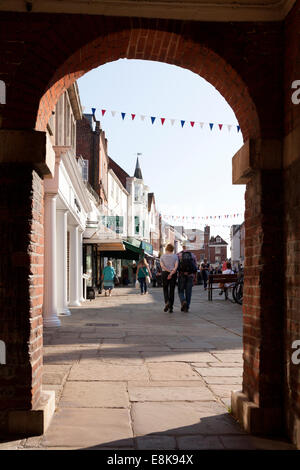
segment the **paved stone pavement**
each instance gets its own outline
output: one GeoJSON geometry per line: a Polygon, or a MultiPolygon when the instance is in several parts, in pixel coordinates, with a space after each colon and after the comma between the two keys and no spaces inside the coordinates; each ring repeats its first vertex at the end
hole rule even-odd
{"type": "Polygon", "coordinates": [[[62,324],[60,328],[45,329],[44,338],[44,389],[55,390],[57,408],[49,428],[45,435],[0,444],[0,449],[146,449],[154,450],[241,449],[288,449],[293,447],[283,441],[255,438],[244,433],[229,413],[231,390],[241,390],[242,376],[242,310],[240,306],[221,298],[215,290],[213,302],[209,302],[201,285],[193,288],[192,306],[189,313],[181,313],[177,297],[173,314],[164,313],[162,288],[151,289],[148,295],[141,296],[135,288],[115,288],[112,298],[106,298],[102,295],[78,308],[73,308],[71,317],[61,317],[62,324]]]}

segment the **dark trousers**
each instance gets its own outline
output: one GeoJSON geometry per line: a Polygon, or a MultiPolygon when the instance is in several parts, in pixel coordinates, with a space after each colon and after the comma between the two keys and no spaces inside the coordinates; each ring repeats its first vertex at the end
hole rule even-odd
{"type": "Polygon", "coordinates": [[[207,287],[208,274],[207,271],[203,270],[202,273],[203,281],[205,290],[207,287]]]}
{"type": "Polygon", "coordinates": [[[146,293],[147,291],[147,287],[146,278],[138,278],[138,280],[140,284],[141,293],[146,293]]]}
{"type": "Polygon", "coordinates": [[[163,271],[162,274],[162,281],[163,285],[164,299],[166,304],[169,304],[169,307],[172,308],[174,304],[174,294],[176,282],[176,277],[177,277],[176,273],[172,275],[171,279],[168,280],[169,272],[163,271]]]}
{"type": "Polygon", "coordinates": [[[181,303],[185,301],[187,302],[187,308],[191,307],[190,306],[192,294],[192,290],[194,278],[193,276],[185,275],[179,275],[178,280],[178,292],[181,303]]]}

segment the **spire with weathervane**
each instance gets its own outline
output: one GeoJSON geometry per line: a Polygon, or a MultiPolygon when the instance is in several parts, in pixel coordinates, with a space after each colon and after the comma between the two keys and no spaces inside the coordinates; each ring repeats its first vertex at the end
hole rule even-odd
{"type": "Polygon", "coordinates": [[[140,153],[137,153],[137,158],[135,171],[134,176],[135,178],[143,180],[141,169],[139,161],[139,156],[143,154],[140,153]]]}

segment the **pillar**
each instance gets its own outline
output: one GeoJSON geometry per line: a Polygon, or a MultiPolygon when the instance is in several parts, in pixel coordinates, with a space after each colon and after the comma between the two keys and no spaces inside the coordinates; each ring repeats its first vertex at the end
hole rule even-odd
{"type": "Polygon", "coordinates": [[[79,294],[79,298],[80,302],[82,302],[86,299],[84,299],[83,286],[83,231],[79,229],[78,246],[79,255],[78,258],[79,263],[78,268],[79,277],[78,279],[79,287],[78,285],[79,294]]]}
{"type": "Polygon", "coordinates": [[[0,367],[0,433],[6,435],[12,434],[25,435],[40,434],[44,432],[55,409],[55,393],[42,391],[42,372],[43,320],[42,316],[43,294],[44,234],[44,210],[43,175],[50,172],[46,160],[46,134],[42,132],[9,130],[1,129],[0,134],[0,301],[1,320],[0,325],[0,340],[5,349],[5,362],[0,367]]]}
{"type": "Polygon", "coordinates": [[[266,143],[262,145],[250,145],[247,152],[243,147],[244,155],[240,154],[240,167],[246,171],[241,171],[235,166],[235,182],[247,182],[245,198],[245,252],[244,275],[243,319],[244,368],[243,377],[243,390],[232,394],[232,407],[233,413],[247,431],[256,434],[284,434],[284,313],[283,308],[284,300],[283,203],[283,174],[276,160],[272,160],[271,155],[278,156],[279,152],[277,147],[270,152],[272,145],[266,143]]]}
{"type": "Polygon", "coordinates": [[[61,323],[57,315],[57,285],[56,287],[57,280],[56,257],[57,257],[56,250],[57,246],[56,239],[56,202],[57,194],[49,193],[45,193],[45,244],[44,279],[44,303],[43,307],[44,327],[55,327],[60,326],[61,323]]]}
{"type": "Polygon", "coordinates": [[[56,217],[57,247],[56,251],[57,255],[56,259],[57,263],[56,275],[57,297],[57,311],[59,316],[71,315],[69,308],[68,310],[67,289],[67,221],[68,211],[64,209],[58,209],[56,212],[56,217]]]}
{"type": "Polygon", "coordinates": [[[69,229],[70,233],[70,299],[69,306],[80,306],[79,281],[79,226],[71,225],[69,229]]]}

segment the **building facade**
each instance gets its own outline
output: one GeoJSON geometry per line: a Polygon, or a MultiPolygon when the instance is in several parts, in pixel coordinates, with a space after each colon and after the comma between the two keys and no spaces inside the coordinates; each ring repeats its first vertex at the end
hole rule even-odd
{"type": "Polygon", "coordinates": [[[76,157],[76,121],[81,119],[81,106],[77,87],[75,83],[60,98],[52,115],[47,127],[48,135],[48,152],[53,152],[55,157],[54,177],[45,178],[44,187],[44,199],[45,253],[43,314],[45,327],[60,326],[59,315],[70,315],[69,306],[79,306],[84,299],[83,285],[82,240],[88,215],[91,208],[86,188],[82,176],[82,168],[76,157]]]}

